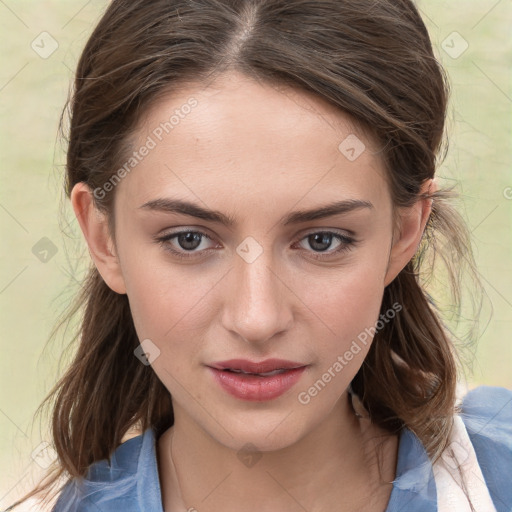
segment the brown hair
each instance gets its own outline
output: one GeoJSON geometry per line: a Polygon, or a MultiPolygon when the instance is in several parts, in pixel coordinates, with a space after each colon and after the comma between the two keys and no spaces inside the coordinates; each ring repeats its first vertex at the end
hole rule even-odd
{"type": "MultiPolygon", "coordinates": [[[[432,177],[446,150],[443,137],[449,90],[445,74],[435,57],[425,26],[412,0],[112,0],[88,41],[79,60],[73,92],[62,114],[61,123],[68,108],[70,118],[65,185],[68,197],[75,183],[85,182],[92,191],[106,183],[130,152],[130,141],[143,115],[154,102],[189,83],[204,83],[232,69],[274,86],[286,85],[316,94],[353,118],[380,143],[395,211],[418,201],[421,184],[432,177]]],[[[398,303],[404,308],[376,334],[369,353],[351,385],[370,414],[371,420],[394,433],[407,426],[419,437],[434,460],[447,443],[454,411],[456,368],[453,333],[442,323],[440,307],[425,290],[437,256],[441,256],[456,308],[461,302],[460,286],[464,267],[477,279],[467,226],[449,200],[457,196],[451,188],[425,196],[433,199],[432,211],[418,252],[385,290],[381,313],[398,303]]],[[[107,286],[93,264],[82,289],[58,328],[81,311],[81,325],[73,341],[78,345],[71,365],[42,404],[53,404],[52,433],[58,460],[45,481],[22,500],[51,488],[61,476],[82,477],[92,463],[110,456],[132,424],[138,423],[142,431],[153,426],[158,436],[174,422],[170,395],[150,366],[142,365],[132,352],[139,344],[126,295],[118,295],[107,286]]],[[[109,215],[110,234],[115,238],[112,208],[115,192],[95,199],[96,207],[109,215]]]]}

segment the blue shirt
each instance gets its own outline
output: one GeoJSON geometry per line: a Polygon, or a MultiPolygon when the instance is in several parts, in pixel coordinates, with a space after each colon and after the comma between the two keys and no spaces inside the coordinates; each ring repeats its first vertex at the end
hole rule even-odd
{"type": "MultiPolygon", "coordinates": [[[[61,493],[52,512],[163,512],[156,454],[155,432],[150,428],[142,434],[123,443],[117,448],[110,459],[99,461],[91,465],[85,480],[69,480],[61,493]]],[[[471,391],[464,397],[461,416],[467,430],[492,499],[497,512],[512,512],[512,391],[505,388],[482,386],[471,391]]],[[[396,474],[386,512],[437,512],[437,497],[435,481],[430,460],[421,442],[409,429],[402,429],[399,440],[396,474]]]]}

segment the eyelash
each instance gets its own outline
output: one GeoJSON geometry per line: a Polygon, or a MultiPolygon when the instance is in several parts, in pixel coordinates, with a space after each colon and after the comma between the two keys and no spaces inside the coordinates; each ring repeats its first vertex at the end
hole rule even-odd
{"type": "MultiPolygon", "coordinates": [[[[295,244],[315,234],[325,234],[332,235],[341,242],[340,247],[334,251],[322,253],[323,252],[313,252],[313,258],[319,260],[324,260],[330,258],[334,255],[337,255],[351,250],[358,242],[354,239],[336,232],[322,230],[320,231],[313,231],[303,236],[294,243],[295,244]]],[[[195,252],[182,252],[171,248],[168,242],[181,234],[190,233],[198,234],[210,240],[213,240],[209,235],[199,230],[184,230],[174,233],[165,235],[161,237],[155,237],[155,241],[161,245],[164,249],[180,259],[187,259],[194,258],[197,253],[195,252]]],[[[208,252],[215,249],[208,249],[202,252],[208,252]]]]}

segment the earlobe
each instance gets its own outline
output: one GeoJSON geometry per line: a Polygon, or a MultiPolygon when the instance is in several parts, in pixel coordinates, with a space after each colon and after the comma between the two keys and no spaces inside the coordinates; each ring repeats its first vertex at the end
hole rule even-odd
{"type": "MultiPolygon", "coordinates": [[[[384,281],[384,286],[388,286],[413,257],[418,249],[429,217],[432,209],[432,199],[425,199],[421,198],[412,206],[403,210],[400,214],[399,231],[394,240],[390,252],[389,260],[384,281]]],[[[427,192],[430,194],[437,190],[437,185],[434,179],[428,179],[421,188],[420,194],[427,192]]]]}
{"type": "Polygon", "coordinates": [[[113,242],[108,230],[108,224],[106,215],[99,211],[95,206],[90,188],[83,182],[79,182],[73,188],[71,195],[71,203],[80,226],[87,243],[91,257],[96,267],[107,285],[114,291],[119,294],[126,294],[126,289],[118,256],[117,256],[113,242]]]}

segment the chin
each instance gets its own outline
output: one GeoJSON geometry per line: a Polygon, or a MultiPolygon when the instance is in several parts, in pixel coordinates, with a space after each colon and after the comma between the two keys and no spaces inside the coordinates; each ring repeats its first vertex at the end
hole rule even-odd
{"type": "Polygon", "coordinates": [[[277,451],[289,447],[301,439],[305,434],[303,421],[299,430],[298,425],[293,425],[283,420],[289,413],[282,411],[276,417],[269,420],[267,415],[262,415],[260,420],[253,418],[245,421],[241,424],[234,424],[233,422],[223,423],[225,430],[221,428],[220,436],[216,438],[220,443],[237,452],[241,450],[265,452],[277,451]]]}

